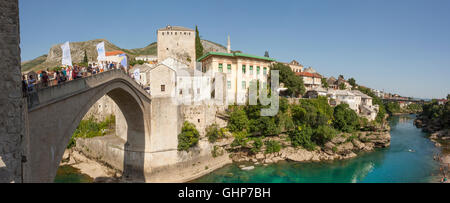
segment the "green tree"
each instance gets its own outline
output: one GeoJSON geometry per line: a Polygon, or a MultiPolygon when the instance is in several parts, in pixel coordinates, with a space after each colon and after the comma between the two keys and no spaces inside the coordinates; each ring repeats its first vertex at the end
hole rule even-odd
{"type": "Polygon", "coordinates": [[[88,59],[86,50],[85,49],[84,54],[83,63],[87,63],[86,64],[88,63],[88,59]]]}
{"type": "Polygon", "coordinates": [[[290,140],[293,147],[302,147],[310,151],[312,151],[314,150],[316,146],[314,142],[311,139],[311,138],[313,134],[313,130],[308,126],[303,125],[298,127],[293,131],[290,132],[289,135],[290,140]]]}
{"type": "Polygon", "coordinates": [[[339,86],[340,91],[341,90],[345,90],[346,88],[345,83],[340,83],[339,86]]]}
{"type": "Polygon", "coordinates": [[[181,132],[178,136],[178,151],[188,151],[189,149],[197,144],[199,140],[199,133],[196,128],[195,125],[189,122],[185,121],[182,128],[181,132]]]}
{"type": "Polygon", "coordinates": [[[356,85],[356,80],[354,78],[350,78],[349,80],[348,78],[348,83],[353,86],[355,87],[356,85]]]}
{"type": "Polygon", "coordinates": [[[324,88],[328,88],[329,86],[326,78],[322,78],[321,81],[322,85],[324,88]]]}
{"type": "Polygon", "coordinates": [[[316,144],[323,145],[334,138],[337,134],[336,130],[335,129],[328,125],[321,125],[315,130],[312,139],[316,144]]]}
{"type": "Polygon", "coordinates": [[[352,132],[358,129],[359,127],[359,118],[355,111],[349,108],[349,105],[344,103],[339,105],[335,107],[334,112],[334,119],[333,123],[335,128],[341,131],[346,132],[352,132]]]}
{"type": "Polygon", "coordinates": [[[245,130],[247,130],[249,126],[249,121],[248,119],[245,111],[241,109],[237,108],[231,113],[230,118],[228,124],[228,129],[232,132],[237,132],[245,130]]]}
{"type": "Polygon", "coordinates": [[[203,46],[201,42],[201,39],[199,33],[197,25],[196,27],[196,36],[195,40],[196,54],[196,59],[197,59],[203,56],[203,52],[204,50],[203,46]]]}
{"type": "Polygon", "coordinates": [[[284,83],[285,87],[288,88],[286,94],[297,97],[305,93],[305,88],[303,82],[303,81],[300,77],[296,76],[294,72],[292,72],[291,68],[288,66],[284,64],[280,63],[276,63],[272,65],[271,66],[270,70],[279,70],[279,77],[280,83],[284,83]]]}

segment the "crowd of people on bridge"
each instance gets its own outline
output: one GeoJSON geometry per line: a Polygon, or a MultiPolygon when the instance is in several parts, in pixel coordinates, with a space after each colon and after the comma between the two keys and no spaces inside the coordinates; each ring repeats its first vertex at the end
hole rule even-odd
{"type": "Polygon", "coordinates": [[[128,73],[129,67],[124,67],[123,65],[113,62],[102,62],[98,63],[91,63],[87,66],[77,65],[72,66],[60,67],[53,69],[52,71],[48,69],[40,71],[36,75],[30,74],[26,74],[22,75],[22,88],[23,96],[25,97],[29,95],[29,93],[35,92],[38,89],[61,84],[67,81],[75,80],[80,78],[87,77],[103,72],[116,69],[120,69],[128,73]]]}

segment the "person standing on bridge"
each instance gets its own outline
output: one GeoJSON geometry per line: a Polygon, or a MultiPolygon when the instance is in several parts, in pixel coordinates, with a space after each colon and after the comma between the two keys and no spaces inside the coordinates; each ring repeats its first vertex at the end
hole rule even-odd
{"type": "Polygon", "coordinates": [[[48,75],[46,71],[43,71],[42,74],[42,86],[44,87],[48,87],[48,79],[49,79],[48,75]]]}
{"type": "Polygon", "coordinates": [[[24,74],[23,76],[22,74],[22,89],[23,97],[26,97],[27,95],[27,85],[28,87],[27,81],[24,74]]]}

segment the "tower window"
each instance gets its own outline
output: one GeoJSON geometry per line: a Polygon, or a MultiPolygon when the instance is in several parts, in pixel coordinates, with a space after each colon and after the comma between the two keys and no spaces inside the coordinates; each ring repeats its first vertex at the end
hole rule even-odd
{"type": "Polygon", "coordinates": [[[165,92],[165,85],[161,85],[161,92],[165,92]]]}

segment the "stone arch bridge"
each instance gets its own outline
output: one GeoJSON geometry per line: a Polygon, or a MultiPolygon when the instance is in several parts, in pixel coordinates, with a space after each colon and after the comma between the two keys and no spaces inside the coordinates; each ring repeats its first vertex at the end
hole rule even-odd
{"type": "Polygon", "coordinates": [[[125,118],[116,122],[123,122],[125,129],[117,133],[124,133],[127,140],[125,147],[123,173],[132,175],[134,181],[145,180],[143,173],[144,161],[144,155],[146,139],[150,137],[151,99],[150,95],[144,90],[131,78],[121,70],[112,70],[88,77],[69,81],[59,85],[45,88],[30,96],[28,112],[28,134],[26,160],[24,167],[24,179],[28,182],[52,182],[55,176],[65,150],[70,139],[83,117],[100,98],[107,94],[116,103],[125,118]],[[131,152],[143,152],[141,153],[126,153],[131,152]]]}

